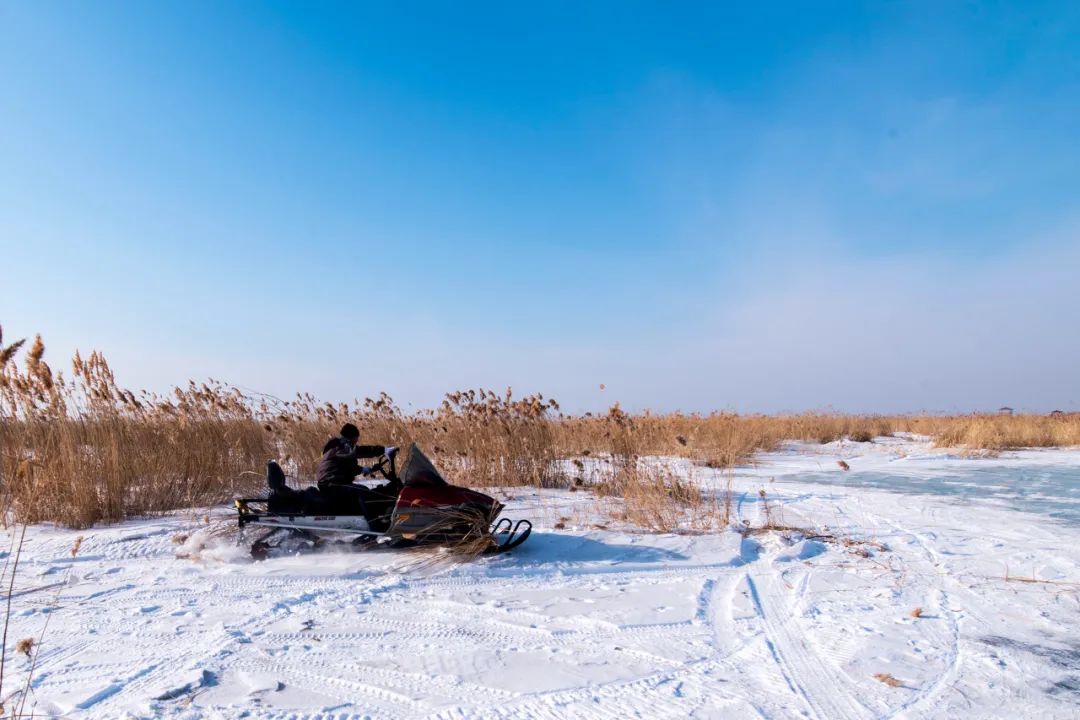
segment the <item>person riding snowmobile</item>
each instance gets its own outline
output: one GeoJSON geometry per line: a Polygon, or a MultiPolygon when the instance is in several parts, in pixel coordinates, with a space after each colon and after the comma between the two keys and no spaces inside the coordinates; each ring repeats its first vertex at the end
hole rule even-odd
{"type": "Polygon", "coordinates": [[[374,527],[389,516],[401,488],[400,482],[390,482],[373,489],[354,483],[356,476],[366,473],[367,468],[360,466],[359,459],[375,458],[385,455],[391,457],[397,452],[397,447],[378,445],[358,445],[359,429],[351,423],[345,423],[338,436],[329,439],[322,448],[322,456],[316,472],[316,480],[320,493],[334,508],[342,508],[344,512],[354,511],[358,504],[361,512],[374,527]]]}

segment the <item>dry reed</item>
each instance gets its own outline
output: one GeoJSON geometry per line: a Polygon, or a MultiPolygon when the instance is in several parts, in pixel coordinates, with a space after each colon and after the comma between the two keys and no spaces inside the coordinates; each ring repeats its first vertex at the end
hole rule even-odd
{"type": "Polygon", "coordinates": [[[872,676],[880,682],[892,688],[897,688],[902,686],[903,683],[889,673],[877,673],[872,676]]]}
{"type": "Polygon", "coordinates": [[[617,403],[604,414],[564,415],[555,401],[538,394],[517,398],[512,391],[469,390],[450,393],[438,409],[405,413],[388,395],[340,404],[322,403],[306,393],[289,400],[245,392],[215,380],[178,387],[166,395],[128,390],[118,383],[103,354],[74,355],[69,376],[48,366],[43,339],[5,344],[0,333],[0,517],[6,522],[54,521],[72,527],[177,509],[205,506],[262,489],[261,469],[268,457],[279,458],[297,483],[311,482],[324,440],[347,420],[359,425],[363,440],[405,446],[414,441],[426,450],[450,482],[476,487],[586,487],[562,459],[604,458],[606,470],[587,484],[601,495],[621,497],[626,521],[654,529],[694,529],[730,514],[730,500],[706,495],[675,473],[642,461],[647,456],[681,457],[712,468],[727,468],[748,461],[756,451],[776,449],[785,440],[862,442],[904,430],[933,436],[939,444],[994,450],[1027,446],[1080,445],[1080,414],[933,416],[884,416],[813,413],[776,416],[711,413],[628,414],[617,403]]]}

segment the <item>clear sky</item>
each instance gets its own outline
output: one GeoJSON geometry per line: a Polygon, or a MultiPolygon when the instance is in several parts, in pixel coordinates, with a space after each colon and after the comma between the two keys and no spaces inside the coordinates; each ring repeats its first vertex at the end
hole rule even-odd
{"type": "Polygon", "coordinates": [[[640,3],[7,2],[0,4],[0,320],[8,338],[42,332],[56,367],[77,347],[105,350],[125,385],[158,389],[208,376],[284,396],[302,388],[331,401],[388,391],[402,403],[431,407],[450,389],[479,386],[543,392],[574,410],[599,409],[618,399],[628,408],[764,411],[834,408],[848,411],[1080,408],[1080,2],[640,3]]]}

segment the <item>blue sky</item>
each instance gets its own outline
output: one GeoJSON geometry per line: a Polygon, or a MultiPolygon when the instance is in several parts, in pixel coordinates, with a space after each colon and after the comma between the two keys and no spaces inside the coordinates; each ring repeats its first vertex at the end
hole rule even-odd
{"type": "Polygon", "coordinates": [[[828,408],[863,411],[1080,408],[1077,272],[1080,268],[1080,7],[1075,3],[769,3],[757,8],[732,4],[562,3],[24,3],[0,4],[0,319],[9,337],[42,332],[55,366],[76,347],[103,349],[127,385],[159,389],[210,376],[285,396],[303,388],[332,401],[388,391],[405,404],[433,406],[446,390],[477,385],[547,393],[577,411],[620,402],[631,408],[768,411],[828,408]]]}

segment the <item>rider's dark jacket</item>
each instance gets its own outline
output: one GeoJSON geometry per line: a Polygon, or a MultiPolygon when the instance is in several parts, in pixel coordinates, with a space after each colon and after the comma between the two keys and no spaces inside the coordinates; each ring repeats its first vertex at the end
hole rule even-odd
{"type": "Polygon", "coordinates": [[[360,472],[359,459],[380,457],[385,451],[385,447],[381,445],[355,445],[344,437],[338,436],[329,439],[322,449],[323,454],[316,472],[316,481],[320,488],[330,485],[339,484],[351,484],[360,472]]]}

